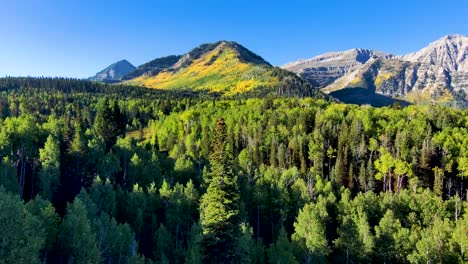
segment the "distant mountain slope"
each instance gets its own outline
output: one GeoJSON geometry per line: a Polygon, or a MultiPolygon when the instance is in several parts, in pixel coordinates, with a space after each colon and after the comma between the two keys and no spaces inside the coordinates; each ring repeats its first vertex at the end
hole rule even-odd
{"type": "Polygon", "coordinates": [[[161,89],[180,89],[203,90],[229,95],[266,90],[274,91],[279,94],[284,93],[294,93],[300,95],[313,95],[318,91],[298,77],[283,70],[272,66],[259,56],[237,43],[228,41],[221,41],[214,43],[204,44],[181,56],[173,56],[157,59],[141,66],[133,72],[124,77],[129,84],[161,89]],[[144,65],[151,65],[150,68],[144,65]]]}
{"type": "Polygon", "coordinates": [[[304,77],[313,84],[320,83],[323,91],[344,102],[361,104],[384,105],[396,102],[427,103],[440,103],[464,108],[468,107],[468,38],[460,35],[445,36],[417,52],[402,56],[393,56],[380,53],[373,56],[366,56],[367,60],[353,60],[356,49],[345,52],[328,53],[309,60],[309,66],[300,68],[301,61],[285,65],[284,68],[292,71],[299,75],[304,77]],[[305,74],[312,70],[303,70],[311,66],[316,67],[310,69],[322,69],[321,74],[305,74]],[[324,81],[324,77],[333,77],[328,79],[332,82],[324,81]]]}
{"type": "Polygon", "coordinates": [[[323,89],[324,92],[332,95],[345,102],[354,103],[362,103],[356,98],[352,98],[352,92],[351,88],[359,88],[357,91],[362,99],[364,89],[368,96],[364,102],[379,106],[380,102],[373,103],[369,101],[369,98],[374,97],[374,93],[392,99],[403,100],[414,103],[427,103],[432,102],[447,103],[459,97],[448,88],[449,72],[437,66],[398,60],[386,60],[381,58],[369,62],[361,69],[349,75],[345,76],[323,89]],[[347,88],[346,96],[337,92],[347,88]]]}
{"type": "Polygon", "coordinates": [[[122,80],[129,80],[145,75],[151,76],[155,75],[161,71],[171,67],[172,66],[183,56],[175,55],[170,55],[172,56],[168,56],[160,58],[155,59],[149,62],[143,64],[139,66],[135,69],[124,76],[123,75],[122,80]]]}
{"type": "Polygon", "coordinates": [[[305,60],[301,60],[284,65],[282,68],[295,73],[304,78],[313,84],[320,87],[324,87],[332,83],[339,78],[362,67],[366,62],[373,58],[383,57],[388,58],[392,56],[392,55],[383,52],[365,49],[353,49],[340,52],[332,52],[317,56],[313,58],[305,60]]]}
{"type": "Polygon", "coordinates": [[[123,76],[136,69],[133,65],[126,60],[122,60],[112,64],[96,74],[95,76],[88,78],[88,80],[95,81],[112,82],[119,81],[123,76]]]}

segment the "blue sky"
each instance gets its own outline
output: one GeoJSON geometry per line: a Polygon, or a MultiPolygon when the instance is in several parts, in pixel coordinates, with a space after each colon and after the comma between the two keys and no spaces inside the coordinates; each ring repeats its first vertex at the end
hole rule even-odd
{"type": "Polygon", "coordinates": [[[126,59],[136,66],[157,57],[173,54],[183,54],[199,44],[225,39],[237,41],[275,65],[279,65],[301,58],[309,58],[325,52],[348,49],[356,47],[369,48],[400,54],[418,50],[432,41],[445,35],[457,33],[468,35],[468,0],[422,1],[407,0],[377,1],[300,0],[277,1],[238,0],[234,1],[212,0],[185,1],[181,0],[120,0],[0,0],[0,76],[61,76],[82,78],[90,76],[117,60],[126,59]]]}

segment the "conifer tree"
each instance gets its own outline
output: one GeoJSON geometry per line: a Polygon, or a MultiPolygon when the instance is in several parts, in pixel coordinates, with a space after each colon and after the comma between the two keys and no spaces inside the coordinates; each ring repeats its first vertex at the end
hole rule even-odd
{"type": "Polygon", "coordinates": [[[103,138],[105,142],[107,151],[116,143],[117,137],[125,133],[125,116],[121,112],[116,100],[114,101],[112,106],[111,106],[108,98],[104,98],[99,104],[97,108],[97,112],[94,124],[94,128],[97,135],[103,138]]]}
{"type": "Polygon", "coordinates": [[[200,206],[201,210],[200,215],[201,224],[203,232],[203,238],[202,243],[205,262],[212,263],[233,263],[243,255],[238,244],[238,237],[240,233],[240,204],[239,189],[237,183],[237,179],[232,170],[231,162],[226,145],[226,125],[223,119],[218,119],[216,124],[214,138],[212,146],[213,152],[210,158],[211,170],[207,192],[203,195],[200,206]]]}

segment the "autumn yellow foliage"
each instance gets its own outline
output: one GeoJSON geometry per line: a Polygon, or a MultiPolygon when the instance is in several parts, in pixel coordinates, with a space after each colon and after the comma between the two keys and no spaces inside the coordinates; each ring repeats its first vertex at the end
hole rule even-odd
{"type": "Polygon", "coordinates": [[[278,78],[271,76],[267,67],[261,66],[241,61],[238,57],[235,50],[226,45],[221,45],[192,62],[188,67],[179,69],[174,71],[165,71],[153,76],[142,76],[128,82],[131,84],[160,89],[181,89],[188,88],[196,90],[208,90],[211,92],[220,92],[229,95],[250,91],[261,86],[271,86],[279,83],[278,78]]]}
{"type": "Polygon", "coordinates": [[[408,93],[405,97],[406,100],[413,103],[420,104],[427,104],[433,102],[440,103],[449,102],[453,100],[454,98],[452,94],[450,94],[450,92],[446,90],[442,90],[442,94],[437,96],[431,95],[430,91],[428,90],[423,90],[421,91],[415,91],[408,93]]]}
{"type": "Polygon", "coordinates": [[[376,85],[374,86],[379,86],[392,77],[394,77],[394,74],[390,73],[379,73],[376,78],[374,84],[376,85]]]}
{"type": "Polygon", "coordinates": [[[361,76],[357,76],[349,83],[352,85],[356,85],[362,83],[363,80],[361,76]]]}

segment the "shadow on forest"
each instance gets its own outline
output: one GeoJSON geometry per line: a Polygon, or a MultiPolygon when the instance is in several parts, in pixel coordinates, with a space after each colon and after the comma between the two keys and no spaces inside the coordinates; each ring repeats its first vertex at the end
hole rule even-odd
{"type": "Polygon", "coordinates": [[[368,104],[375,107],[389,106],[397,103],[403,106],[407,106],[411,104],[405,101],[392,98],[384,95],[378,94],[371,90],[363,88],[346,88],[341,90],[335,91],[330,93],[331,96],[339,100],[344,103],[354,104],[358,104],[362,105],[364,104],[368,104]]]}

